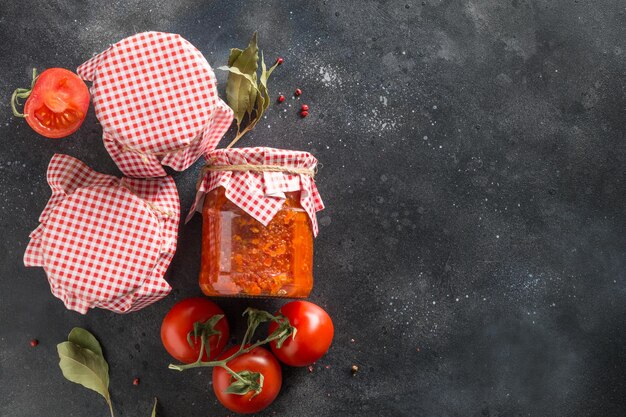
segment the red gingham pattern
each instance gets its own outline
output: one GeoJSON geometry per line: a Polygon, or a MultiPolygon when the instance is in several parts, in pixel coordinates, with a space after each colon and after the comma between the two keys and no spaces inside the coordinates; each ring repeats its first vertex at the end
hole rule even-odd
{"type": "MultiPolygon", "coordinates": [[[[224,187],[226,197],[231,201],[264,225],[267,225],[282,207],[285,199],[285,192],[301,191],[300,203],[309,216],[314,233],[317,237],[318,227],[316,212],[325,208],[313,179],[306,175],[281,172],[225,171],[207,171],[199,186],[195,201],[188,216],[187,221],[191,218],[196,210],[201,212],[205,194],[219,186],[224,187]]],[[[217,149],[207,154],[207,160],[214,165],[240,165],[244,164],[263,165],[273,165],[294,168],[317,169],[317,159],[307,152],[258,147],[252,148],[217,149]]]]}
{"type": "Polygon", "coordinates": [[[172,289],[163,277],[176,249],[179,214],[179,201],[175,183],[171,177],[148,180],[118,178],[93,171],[82,162],[66,155],[55,155],[48,166],[48,178],[53,194],[39,219],[41,224],[30,235],[31,239],[24,256],[25,266],[42,266],[46,272],[52,293],[64,302],[67,308],[85,314],[89,308],[99,307],[122,313],[138,310],[167,295],[172,289]]]}
{"type": "Polygon", "coordinates": [[[184,170],[194,163],[200,156],[214,149],[232,122],[233,112],[218,96],[214,72],[199,50],[179,35],[159,32],[144,32],[124,39],[79,66],[77,72],[83,79],[94,82],[90,90],[96,115],[102,126],[105,147],[125,176],[144,178],[166,176],[162,165],[167,165],[178,171],[184,170]]]}

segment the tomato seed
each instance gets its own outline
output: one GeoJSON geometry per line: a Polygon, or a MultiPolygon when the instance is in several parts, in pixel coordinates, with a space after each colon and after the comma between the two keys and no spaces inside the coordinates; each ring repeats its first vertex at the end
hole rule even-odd
{"type": "Polygon", "coordinates": [[[311,365],[310,364],[307,368],[308,372],[311,373],[314,371],[314,367],[311,365]]]}
{"type": "Polygon", "coordinates": [[[300,96],[302,94],[302,90],[298,88],[298,89],[295,90],[294,95],[296,96],[300,96]]]}
{"type": "Polygon", "coordinates": [[[303,118],[307,117],[309,113],[307,112],[309,111],[302,111],[300,114],[301,117],[303,118]]]}
{"type": "Polygon", "coordinates": [[[277,99],[278,102],[281,103],[285,101],[285,96],[283,95],[279,95],[277,99]]]}
{"type": "Polygon", "coordinates": [[[307,104],[303,104],[301,107],[302,112],[303,111],[307,111],[309,110],[309,106],[307,104]]]}
{"type": "Polygon", "coordinates": [[[30,342],[30,346],[33,347],[34,347],[38,346],[39,342],[37,339],[32,339],[30,342]]]}
{"type": "Polygon", "coordinates": [[[138,378],[134,378],[133,383],[133,385],[138,386],[140,383],[140,379],[138,378]]]}

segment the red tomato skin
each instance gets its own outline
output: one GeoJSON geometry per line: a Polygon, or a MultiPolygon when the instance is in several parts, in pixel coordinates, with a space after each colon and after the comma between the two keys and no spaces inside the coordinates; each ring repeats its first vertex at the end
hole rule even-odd
{"type": "MultiPolygon", "coordinates": [[[[291,325],[297,329],[295,337],[286,339],[279,350],[274,340],[270,343],[272,351],[280,361],[289,366],[299,367],[311,365],[325,355],[331,345],[334,334],[334,328],[332,320],[326,311],[317,305],[307,301],[293,301],[284,305],[279,312],[289,319],[291,325]]],[[[276,323],[272,322],[269,327],[270,334],[278,327],[276,323]]]]}
{"type": "MultiPolygon", "coordinates": [[[[254,393],[250,392],[244,395],[231,394],[226,392],[232,381],[231,375],[224,369],[220,367],[214,368],[212,378],[215,395],[222,405],[231,411],[242,414],[249,414],[258,412],[268,407],[279,394],[282,383],[282,370],[280,364],[271,352],[258,346],[250,352],[242,355],[228,362],[228,367],[237,373],[246,370],[253,372],[260,372],[264,377],[264,384],[261,393],[252,398],[254,393]]],[[[228,358],[238,350],[240,346],[234,346],[221,355],[220,359],[228,358]]]]}
{"type": "Polygon", "coordinates": [[[75,132],[81,125],[87,114],[90,99],[88,87],[75,73],[63,68],[51,68],[46,70],[39,75],[31,92],[25,104],[24,112],[27,123],[36,132],[48,138],[62,138],[75,132]],[[45,120],[51,118],[57,120],[62,126],[46,126],[45,120]],[[47,116],[41,115],[43,110],[47,116]]]}
{"type": "MultiPolygon", "coordinates": [[[[174,305],[164,318],[161,328],[161,337],[163,345],[170,355],[179,361],[185,363],[191,363],[197,361],[200,351],[200,342],[198,341],[192,349],[187,340],[187,333],[193,330],[193,324],[198,321],[204,322],[213,316],[219,314],[224,315],[223,310],[213,302],[205,298],[198,297],[183,300],[174,305]]],[[[221,337],[214,335],[209,338],[209,343],[211,355],[211,360],[216,358],[222,352],[230,337],[228,321],[225,316],[216,325],[217,330],[221,331],[221,337]]],[[[210,360],[204,352],[202,359],[204,361],[210,360]]]]}

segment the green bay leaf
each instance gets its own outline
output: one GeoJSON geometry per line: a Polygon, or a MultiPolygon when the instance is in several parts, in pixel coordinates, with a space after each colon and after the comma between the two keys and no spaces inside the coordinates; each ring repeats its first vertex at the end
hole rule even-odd
{"type": "Polygon", "coordinates": [[[248,118],[252,117],[252,112],[254,111],[255,105],[256,100],[258,92],[257,85],[257,76],[256,72],[252,75],[253,81],[253,87],[250,91],[250,94],[246,111],[248,118]]]}
{"type": "Polygon", "coordinates": [[[156,397],[154,400],[154,405],[152,410],[151,417],[156,417],[157,404],[158,402],[156,397]]]}
{"type": "Polygon", "coordinates": [[[279,64],[278,61],[273,65],[271,66],[269,70],[266,70],[266,66],[263,57],[262,53],[262,61],[261,63],[262,67],[262,71],[260,79],[259,90],[264,96],[265,100],[263,104],[263,111],[267,109],[269,105],[270,100],[269,95],[269,91],[267,85],[268,80],[272,73],[279,64]]]}
{"type": "Polygon", "coordinates": [[[108,390],[109,384],[108,365],[103,356],[69,341],[57,344],[57,349],[60,360],[59,365],[65,378],[72,382],[79,384],[98,393],[104,397],[113,415],[110,395],[108,390]]]}
{"type": "Polygon", "coordinates": [[[258,86],[259,93],[257,96],[255,117],[251,119],[249,124],[247,127],[247,131],[252,130],[261,119],[266,109],[269,107],[270,101],[269,91],[267,86],[267,82],[271,74],[279,64],[275,63],[268,71],[264,60],[263,54],[261,54],[261,74],[258,86]]]}
{"type": "Polygon", "coordinates": [[[243,73],[236,67],[221,66],[217,68],[217,69],[225,71],[228,71],[233,74],[244,77],[251,85],[254,89],[257,89],[256,82],[256,75],[255,73],[253,77],[252,75],[243,73]]]}
{"type": "Polygon", "coordinates": [[[257,81],[247,79],[243,74],[248,74],[251,79],[256,72],[258,67],[258,56],[257,35],[255,31],[247,47],[240,53],[235,49],[231,50],[231,57],[229,60],[229,67],[236,68],[242,74],[230,71],[227,83],[226,91],[227,101],[229,105],[233,110],[235,119],[239,130],[242,122],[250,106],[250,99],[252,94],[253,86],[257,81]]]}
{"type": "Polygon", "coordinates": [[[260,77],[257,73],[259,65],[259,51],[257,43],[257,35],[255,31],[246,49],[242,50],[235,48],[231,49],[228,65],[218,69],[230,71],[226,88],[227,102],[233,111],[237,126],[237,134],[227,147],[232,147],[242,137],[256,126],[271,103],[267,82],[274,69],[279,65],[278,60],[268,70],[264,61],[263,55],[261,52],[261,72],[260,77]],[[245,119],[248,123],[243,123],[245,119]]]}
{"type": "Polygon", "coordinates": [[[93,334],[83,328],[75,327],[71,331],[68,337],[68,341],[73,343],[83,348],[91,350],[93,352],[102,356],[103,352],[100,344],[93,334]]]}
{"type": "Polygon", "coordinates": [[[231,48],[231,49],[228,62],[228,66],[232,66],[236,59],[240,56],[243,51],[244,50],[242,50],[238,48],[231,48]]]}

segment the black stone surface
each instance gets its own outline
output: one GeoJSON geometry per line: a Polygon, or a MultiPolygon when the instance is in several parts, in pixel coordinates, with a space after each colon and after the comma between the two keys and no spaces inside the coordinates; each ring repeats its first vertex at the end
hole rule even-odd
{"type": "MultiPolygon", "coordinates": [[[[84,316],[66,310],[51,294],[42,268],[25,269],[22,254],[50,193],[44,174],[53,153],[72,154],[103,173],[120,174],[101,143],[101,131],[92,109],[80,132],[61,140],[44,140],[11,115],[8,98],[14,88],[27,85],[32,67],[74,67],[112,43],[142,30],[178,32],[200,49],[214,67],[225,64],[230,47],[243,47],[256,29],[268,61],[282,55],[286,60],[269,84],[273,95],[283,92],[289,100],[271,107],[266,119],[240,144],[309,150],[324,164],[316,180],[328,208],[318,215],[322,228],[316,243],[316,283],[311,300],[325,307],[335,320],[336,334],[333,347],[312,371],[285,368],[282,394],[262,416],[622,416],[626,414],[625,134],[626,128],[626,3],[612,0],[320,1],[10,1],[0,2],[0,195],[0,416],[107,416],[106,406],[99,396],[62,378],[55,348],[73,326],[84,326],[99,336],[111,367],[111,391],[117,416],[148,416],[154,396],[160,398],[159,417],[224,416],[231,414],[214,400],[208,370],[181,374],[165,369],[170,359],[159,342],[160,320],[176,301],[200,293],[197,284],[201,220],[197,217],[180,231],[179,249],[167,276],[175,290],[164,300],[130,316],[95,310],[84,316]],[[303,102],[311,107],[309,118],[299,119],[296,108],[303,102]],[[290,96],[296,87],[305,91],[298,101],[290,96]],[[356,377],[349,374],[352,363],[361,367],[356,377]],[[31,337],[41,340],[38,348],[29,347],[31,337]],[[132,386],[133,377],[141,377],[141,386],[132,386]]],[[[240,337],[244,325],[239,315],[247,305],[276,309],[282,301],[219,300],[240,337]]],[[[184,210],[191,205],[199,164],[175,176],[184,210]]],[[[226,73],[217,73],[223,93],[226,73]]]]}

